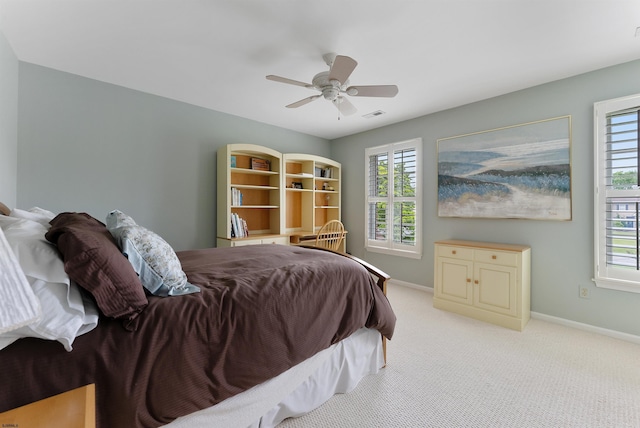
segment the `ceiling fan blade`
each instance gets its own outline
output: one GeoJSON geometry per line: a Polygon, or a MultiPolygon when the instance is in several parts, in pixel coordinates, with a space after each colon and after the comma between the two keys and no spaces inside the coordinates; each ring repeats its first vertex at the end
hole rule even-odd
{"type": "Polygon", "coordinates": [[[357,112],[357,110],[353,104],[345,97],[340,96],[333,100],[332,102],[341,113],[346,116],[351,115],[357,112]]]}
{"type": "Polygon", "coordinates": [[[343,84],[345,83],[357,65],[358,63],[353,59],[349,57],[345,56],[337,55],[334,60],[330,70],[328,80],[336,80],[343,84]]]}
{"type": "Polygon", "coordinates": [[[398,87],[395,85],[373,85],[369,86],[352,86],[347,88],[346,93],[352,96],[377,97],[394,97],[398,92],[398,87]]]}
{"type": "Polygon", "coordinates": [[[290,104],[285,107],[289,108],[296,108],[305,105],[318,98],[322,96],[320,95],[314,95],[309,97],[308,97],[296,102],[290,104]]]}
{"type": "Polygon", "coordinates": [[[288,84],[305,87],[312,88],[313,86],[307,83],[295,80],[282,77],[274,75],[267,75],[265,79],[270,80],[277,82],[288,84]]]}

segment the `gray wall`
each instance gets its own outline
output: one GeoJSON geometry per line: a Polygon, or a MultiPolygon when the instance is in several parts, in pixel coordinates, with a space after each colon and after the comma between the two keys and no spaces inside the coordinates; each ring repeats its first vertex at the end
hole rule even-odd
{"type": "Polygon", "coordinates": [[[11,207],[15,205],[17,198],[17,158],[18,142],[17,129],[18,107],[18,61],[12,49],[4,35],[0,31],[0,201],[11,207]]]}
{"type": "Polygon", "coordinates": [[[17,207],[39,206],[54,212],[71,211],[84,211],[103,221],[109,210],[118,209],[129,214],[140,224],[158,233],[178,250],[215,246],[216,226],[216,150],[225,144],[241,142],[267,146],[282,152],[300,152],[329,157],[331,144],[325,140],[183,103],[26,63],[19,62],[20,85],[18,121],[19,137],[18,187],[17,207]]]}
{"type": "Polygon", "coordinates": [[[640,336],[640,294],[597,288],[592,283],[593,263],[593,102],[640,93],[640,61],[634,61],[445,111],[364,133],[331,141],[331,157],[348,166],[343,171],[343,214],[343,220],[349,232],[348,251],[378,266],[396,279],[433,288],[434,263],[433,244],[436,240],[451,238],[524,244],[532,246],[532,311],[640,336]],[[437,162],[436,141],[441,138],[555,117],[572,115],[572,221],[498,220],[437,218],[437,162]],[[424,251],[422,261],[364,252],[364,148],[422,136],[424,147],[424,251]],[[578,286],[589,286],[591,299],[578,298],[578,286]]]}
{"type": "Polygon", "coordinates": [[[349,231],[348,250],[385,270],[395,279],[428,287],[433,287],[433,241],[452,238],[531,244],[532,250],[532,311],[640,336],[637,309],[640,305],[640,294],[600,289],[592,286],[593,260],[593,102],[640,92],[640,60],[449,110],[330,142],[325,140],[45,68],[19,62],[19,80],[17,206],[26,208],[35,205],[58,212],[63,210],[86,211],[99,218],[115,207],[129,213],[140,223],[161,234],[177,249],[213,246],[215,240],[215,154],[218,146],[241,141],[264,145],[283,152],[304,152],[333,158],[343,163],[343,219],[349,231]],[[440,138],[559,116],[572,114],[573,135],[572,148],[573,221],[565,221],[453,219],[437,218],[436,140],[440,138]],[[364,148],[416,137],[424,138],[424,253],[422,261],[364,252],[364,148]],[[578,286],[590,286],[591,299],[578,298],[578,286]]]}

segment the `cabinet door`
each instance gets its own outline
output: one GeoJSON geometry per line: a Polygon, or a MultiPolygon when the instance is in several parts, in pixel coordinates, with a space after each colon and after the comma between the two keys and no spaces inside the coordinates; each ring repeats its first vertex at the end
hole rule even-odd
{"type": "Polygon", "coordinates": [[[481,263],[474,264],[474,305],[479,308],[502,314],[513,316],[517,316],[517,268],[509,266],[502,266],[493,264],[481,263]]]}
{"type": "Polygon", "coordinates": [[[473,261],[452,259],[453,258],[438,257],[437,261],[436,288],[435,292],[438,298],[449,300],[455,302],[471,305],[473,302],[473,291],[471,279],[473,272],[473,261]]]}

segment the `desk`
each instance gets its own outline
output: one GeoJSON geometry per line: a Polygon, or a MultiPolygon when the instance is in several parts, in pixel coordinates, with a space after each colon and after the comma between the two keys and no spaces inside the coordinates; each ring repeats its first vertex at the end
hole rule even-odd
{"type": "MultiPolygon", "coordinates": [[[[315,245],[315,241],[318,233],[311,232],[301,231],[289,235],[290,245],[298,245],[302,244],[307,245],[315,245]]],[[[346,253],[346,237],[347,231],[345,231],[345,236],[341,243],[339,250],[341,252],[346,253]]]]}

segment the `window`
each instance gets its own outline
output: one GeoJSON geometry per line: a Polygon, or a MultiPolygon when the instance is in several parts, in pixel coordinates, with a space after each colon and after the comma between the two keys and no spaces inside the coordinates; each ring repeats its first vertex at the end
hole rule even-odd
{"type": "Polygon", "coordinates": [[[420,138],[366,149],[366,215],[365,248],[369,251],[398,255],[414,258],[421,258],[421,169],[422,157],[421,153],[422,141],[420,138]]]}
{"type": "Polygon", "coordinates": [[[633,96],[600,102],[594,105],[595,141],[594,145],[595,173],[594,219],[595,223],[594,239],[595,257],[595,281],[598,286],[640,293],[640,228],[638,222],[638,216],[640,212],[640,144],[638,128],[640,121],[640,94],[633,96]]]}

